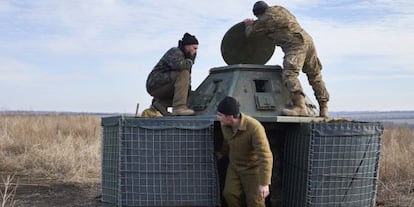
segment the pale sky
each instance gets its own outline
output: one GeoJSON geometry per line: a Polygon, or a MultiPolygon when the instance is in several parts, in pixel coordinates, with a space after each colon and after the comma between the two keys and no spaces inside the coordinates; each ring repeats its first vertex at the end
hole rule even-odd
{"type": "MultiPolygon", "coordinates": [[[[251,10],[255,1],[235,0],[186,0],[43,0],[2,0],[0,6],[0,110],[61,111],[86,112],[135,113],[136,105],[139,101],[141,111],[150,105],[151,99],[144,86],[147,76],[154,66],[168,49],[175,46],[185,32],[189,32],[197,37],[200,44],[197,58],[192,70],[192,88],[196,88],[207,77],[209,69],[226,65],[221,56],[220,49],[221,40],[228,29],[237,23],[247,18],[254,18],[251,10]]],[[[286,7],[295,15],[302,26],[313,38],[323,66],[322,74],[331,95],[330,111],[367,111],[414,110],[414,1],[410,0],[279,0],[266,2],[272,5],[280,5],[286,7]]],[[[267,64],[273,65],[282,63],[283,52],[277,48],[273,57],[267,64]]],[[[316,103],[307,81],[303,73],[300,77],[306,94],[316,103]]]]}

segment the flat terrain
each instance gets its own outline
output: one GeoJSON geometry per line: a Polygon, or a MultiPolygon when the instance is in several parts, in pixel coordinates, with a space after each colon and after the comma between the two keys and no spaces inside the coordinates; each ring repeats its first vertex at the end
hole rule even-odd
{"type": "Polygon", "coordinates": [[[58,183],[33,183],[29,184],[19,184],[14,198],[15,206],[22,207],[48,206],[53,207],[92,207],[105,206],[101,204],[99,194],[100,196],[100,186],[98,183],[92,184],[59,183],[58,183]]]}
{"type": "MultiPolygon", "coordinates": [[[[14,201],[15,201],[15,207],[113,207],[115,206],[104,203],[100,202],[100,193],[101,191],[99,183],[82,184],[78,183],[61,183],[51,182],[47,183],[43,181],[43,183],[21,184],[17,188],[14,201]]],[[[377,207],[408,207],[414,205],[414,186],[400,186],[393,189],[381,189],[384,187],[379,185],[380,191],[377,195],[377,207]]]]}
{"type": "MultiPolygon", "coordinates": [[[[100,118],[96,116],[84,115],[0,115],[0,191],[2,196],[8,186],[10,198],[5,202],[0,198],[3,203],[0,207],[82,207],[96,206],[103,207],[113,207],[111,205],[100,202],[101,190],[100,182],[101,178],[101,133],[100,118]],[[11,175],[16,175],[9,185],[4,178],[11,175]],[[16,187],[15,192],[9,190],[16,187]]],[[[381,143],[381,153],[378,186],[376,200],[377,206],[386,207],[405,207],[414,206],[414,163],[412,159],[414,155],[414,112],[393,112],[384,114],[339,114],[338,117],[360,117],[361,120],[391,122],[399,124],[386,125],[381,143]],[[400,120],[405,120],[402,125],[400,120]]]]}

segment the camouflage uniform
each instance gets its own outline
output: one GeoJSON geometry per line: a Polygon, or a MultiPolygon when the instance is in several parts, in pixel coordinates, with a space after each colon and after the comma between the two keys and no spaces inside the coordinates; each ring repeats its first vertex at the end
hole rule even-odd
{"type": "Polygon", "coordinates": [[[264,199],[260,198],[258,194],[258,189],[259,185],[270,185],[272,172],[273,158],[269,143],[264,128],[261,123],[253,118],[242,113],[240,125],[236,132],[234,133],[231,127],[221,126],[223,137],[225,141],[221,150],[222,154],[228,154],[229,158],[229,165],[227,169],[225,185],[223,193],[228,205],[233,207],[240,206],[241,195],[243,190],[246,197],[246,202],[247,206],[264,207],[265,205],[264,199]]]}
{"type": "Polygon", "coordinates": [[[146,87],[147,91],[150,95],[154,97],[155,101],[159,103],[164,106],[168,106],[179,107],[186,105],[191,82],[190,76],[193,63],[193,60],[186,58],[184,53],[179,47],[174,47],[169,49],[155,66],[149,75],[146,82],[146,87]]]}
{"type": "Polygon", "coordinates": [[[319,60],[312,38],[299,24],[294,16],[286,9],[280,6],[273,6],[268,8],[263,15],[258,16],[258,20],[256,20],[251,29],[251,33],[253,36],[255,32],[265,33],[276,45],[281,47],[285,55],[283,62],[283,75],[284,83],[292,93],[299,92],[303,93],[303,90],[298,78],[299,72],[302,71],[307,75],[308,80],[314,91],[314,95],[319,103],[325,103],[329,101],[329,95],[325,86],[321,73],[322,66],[319,60]]]}

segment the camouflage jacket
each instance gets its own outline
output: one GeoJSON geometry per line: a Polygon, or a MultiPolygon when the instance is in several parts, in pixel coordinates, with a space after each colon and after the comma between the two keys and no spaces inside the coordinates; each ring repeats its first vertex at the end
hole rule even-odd
{"type": "Polygon", "coordinates": [[[191,69],[193,64],[192,60],[185,57],[184,53],[177,47],[173,47],[167,51],[159,61],[154,67],[147,79],[146,85],[147,89],[150,88],[157,88],[171,81],[170,71],[187,70],[191,73],[191,69]]]}
{"type": "Polygon", "coordinates": [[[264,14],[258,17],[258,18],[250,29],[252,34],[257,33],[265,33],[268,37],[274,41],[276,45],[280,46],[284,51],[299,45],[299,46],[311,41],[311,37],[307,34],[299,24],[294,15],[289,12],[288,10],[283,7],[279,6],[273,6],[268,8],[264,14]]]}

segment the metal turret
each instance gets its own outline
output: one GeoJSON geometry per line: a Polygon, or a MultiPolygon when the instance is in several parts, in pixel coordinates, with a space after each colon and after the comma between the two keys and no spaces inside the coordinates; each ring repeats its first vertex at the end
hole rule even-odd
{"type": "MultiPolygon", "coordinates": [[[[239,64],[222,67],[211,68],[208,76],[200,85],[192,95],[189,101],[190,107],[194,109],[198,115],[214,115],[216,112],[216,106],[218,102],[226,96],[231,96],[236,98],[241,104],[240,108],[242,112],[257,117],[276,117],[290,100],[288,92],[282,81],[282,68],[278,66],[246,64],[239,64]]],[[[317,114],[316,106],[308,99],[306,100],[309,114],[316,116],[317,114]]]]}
{"type": "MultiPolygon", "coordinates": [[[[277,65],[263,65],[270,59],[274,52],[275,46],[267,37],[258,35],[254,36],[246,37],[244,23],[242,22],[231,27],[223,37],[221,45],[221,53],[224,60],[229,66],[211,68],[208,76],[190,97],[189,102],[189,106],[196,111],[197,115],[214,115],[216,112],[216,106],[219,101],[226,96],[231,96],[236,98],[241,104],[241,111],[255,117],[275,117],[281,114],[281,110],[288,104],[290,100],[289,93],[282,80],[282,68],[277,65]]],[[[318,112],[315,105],[311,102],[309,98],[305,98],[308,108],[308,113],[312,116],[317,116],[318,112]]]]}

